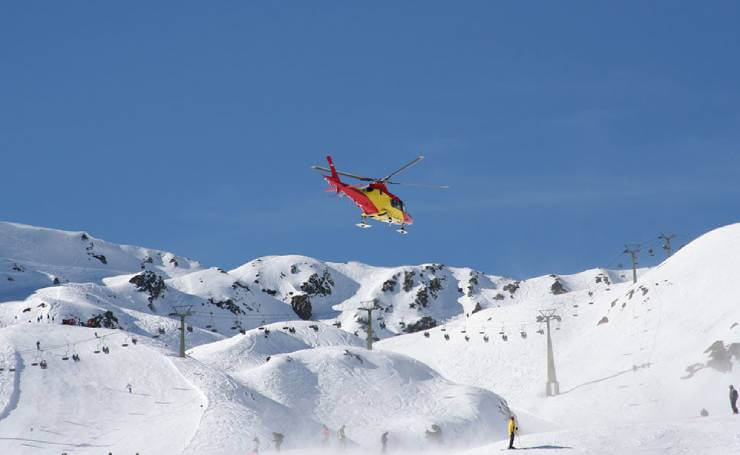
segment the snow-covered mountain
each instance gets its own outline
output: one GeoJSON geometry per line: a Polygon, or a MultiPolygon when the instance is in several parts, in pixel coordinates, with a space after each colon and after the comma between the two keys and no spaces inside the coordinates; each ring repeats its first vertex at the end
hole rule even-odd
{"type": "Polygon", "coordinates": [[[0,325],[50,320],[57,322],[64,320],[86,325],[124,328],[135,333],[168,336],[175,327],[175,320],[168,315],[178,308],[190,306],[193,314],[189,321],[192,328],[190,344],[198,344],[277,321],[294,320],[321,320],[361,337],[366,336],[367,312],[360,309],[373,306],[379,309],[373,313],[374,334],[377,339],[427,329],[462,315],[469,315],[484,309],[511,305],[540,296],[557,295],[590,287],[599,290],[624,281],[624,275],[616,271],[594,270],[571,276],[550,275],[522,281],[485,274],[475,270],[435,264],[395,267],[375,267],[359,263],[329,263],[302,256],[274,256],[255,259],[229,272],[216,267],[206,268],[199,263],[170,253],[144,248],[111,244],[81,232],[68,232],[0,222],[0,301],[12,302],[0,308],[0,325]],[[594,283],[595,276],[605,278],[594,283]]]}
{"type": "MultiPolygon", "coordinates": [[[[435,445],[424,436],[431,425],[439,425],[447,443],[474,446],[502,439],[510,410],[516,412],[525,437],[545,453],[572,450],[576,453],[624,453],[648,447],[647,453],[730,453],[740,445],[736,440],[701,430],[700,410],[722,429],[729,429],[727,391],[740,359],[740,281],[740,224],[723,227],[696,239],[655,268],[639,270],[637,284],[623,271],[594,269],[571,275],[548,275],[520,280],[439,264],[379,268],[354,262],[331,263],[301,256],[263,256],[229,272],[166,252],[105,242],[88,235],[0,222],[0,448],[9,453],[101,452],[216,454],[241,453],[253,447],[255,436],[268,448],[274,432],[285,433],[287,449],[321,447],[321,423],[330,426],[332,436],[344,424],[352,447],[377,447],[381,432],[390,431],[393,448],[430,450],[435,445]],[[551,326],[560,395],[545,398],[546,368],[545,326],[536,318],[541,310],[554,309],[562,320],[551,326]],[[179,319],[170,313],[188,309],[187,358],[173,357],[179,338],[179,319]],[[712,447],[670,435],[682,429],[716,439],[712,447]],[[364,350],[368,307],[372,306],[375,351],[364,350]],[[640,435],[635,444],[618,441],[626,434],[640,435]],[[569,443],[547,444],[547,438],[560,438],[569,443]],[[583,422],[596,425],[588,435],[583,422]],[[610,437],[609,425],[619,425],[610,437]]],[[[469,453],[489,452],[490,445],[469,453]]]]}

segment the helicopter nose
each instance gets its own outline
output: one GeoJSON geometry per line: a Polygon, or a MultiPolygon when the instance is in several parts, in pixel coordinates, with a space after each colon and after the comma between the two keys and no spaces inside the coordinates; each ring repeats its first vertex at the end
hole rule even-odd
{"type": "Polygon", "coordinates": [[[413,224],[413,220],[411,216],[407,213],[404,213],[404,223],[407,224],[413,224]]]}

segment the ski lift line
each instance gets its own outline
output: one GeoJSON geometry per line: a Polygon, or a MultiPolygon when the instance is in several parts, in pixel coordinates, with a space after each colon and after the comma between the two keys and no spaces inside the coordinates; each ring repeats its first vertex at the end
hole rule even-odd
{"type": "MultiPolygon", "coordinates": [[[[637,243],[632,244],[638,246],[641,248],[645,248],[660,245],[663,243],[660,238],[657,237],[637,243]]],[[[624,253],[620,253],[604,267],[608,269],[618,262],[624,253]]],[[[675,238],[680,238],[684,236],[680,234],[675,234],[675,238]]]]}
{"type": "Polygon", "coordinates": [[[61,349],[65,349],[69,346],[70,347],[76,346],[79,344],[83,344],[91,341],[95,341],[103,339],[112,336],[120,334],[121,333],[109,333],[111,334],[101,335],[101,336],[88,339],[80,340],[76,342],[62,345],[57,345],[43,346],[43,349],[39,350],[35,348],[36,347],[15,352],[19,354],[33,352],[48,352],[55,351],[61,349]]]}
{"type": "MultiPolygon", "coordinates": [[[[232,321],[240,319],[251,320],[282,318],[297,316],[293,313],[275,313],[271,314],[265,313],[260,313],[252,315],[250,314],[235,316],[236,315],[214,314],[212,315],[206,312],[192,312],[192,315],[202,316],[215,319],[219,319],[232,321]]],[[[312,320],[321,319],[326,315],[326,320],[338,315],[336,313],[314,314],[312,316],[312,320]]],[[[289,320],[283,319],[280,321],[287,321],[289,320]]]]}

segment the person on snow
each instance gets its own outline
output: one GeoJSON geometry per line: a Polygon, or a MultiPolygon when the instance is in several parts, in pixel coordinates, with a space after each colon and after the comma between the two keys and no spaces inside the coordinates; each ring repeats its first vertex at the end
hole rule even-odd
{"type": "Polygon", "coordinates": [[[127,390],[128,388],[129,393],[132,393],[132,386],[129,382],[126,386],[127,390]]]}
{"type": "Polygon", "coordinates": [[[338,432],[338,436],[340,447],[343,448],[345,447],[346,441],[345,425],[342,425],[338,432]]]}
{"type": "Polygon", "coordinates": [[[386,453],[387,450],[388,436],[389,431],[385,431],[381,436],[381,444],[382,448],[381,449],[381,453],[386,453]]]}
{"type": "Polygon", "coordinates": [[[515,449],[514,444],[514,440],[515,436],[518,431],[518,427],[516,424],[514,415],[511,415],[508,424],[509,444],[508,449],[515,449]]]}
{"type": "Polygon", "coordinates": [[[284,439],[284,435],[281,433],[277,432],[273,432],[273,441],[275,445],[275,449],[279,452],[284,439]]]}
{"type": "Polygon", "coordinates": [[[326,446],[329,444],[330,432],[329,428],[324,424],[322,424],[322,431],[321,429],[322,435],[322,445],[326,446]]]}
{"type": "Polygon", "coordinates": [[[40,341],[37,341],[36,344],[37,350],[40,350],[40,341]]]}
{"type": "Polygon", "coordinates": [[[734,414],[738,414],[737,402],[738,400],[738,391],[731,385],[729,386],[730,391],[729,395],[731,407],[734,414]]]}
{"type": "Polygon", "coordinates": [[[256,435],[253,440],[254,444],[254,447],[250,455],[258,455],[259,453],[260,442],[258,437],[256,435]]]}

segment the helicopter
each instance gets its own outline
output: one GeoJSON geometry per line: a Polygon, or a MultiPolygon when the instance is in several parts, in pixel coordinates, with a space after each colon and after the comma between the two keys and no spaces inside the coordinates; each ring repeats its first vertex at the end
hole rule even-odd
{"type": "Polygon", "coordinates": [[[371,228],[365,219],[369,218],[393,225],[401,225],[397,232],[403,235],[407,234],[406,226],[412,224],[413,220],[406,209],[405,205],[400,198],[388,191],[387,185],[402,185],[435,188],[450,188],[446,185],[435,185],[407,184],[389,181],[394,176],[423,160],[425,156],[419,156],[395,171],[382,178],[373,178],[336,170],[331,156],[326,156],[329,168],[318,166],[311,166],[312,169],[322,172],[323,177],[331,188],[326,191],[349,197],[362,211],[361,216],[361,222],[355,225],[361,228],[371,228]],[[340,175],[368,183],[367,185],[357,184],[349,184],[341,181],[340,175]]]}

